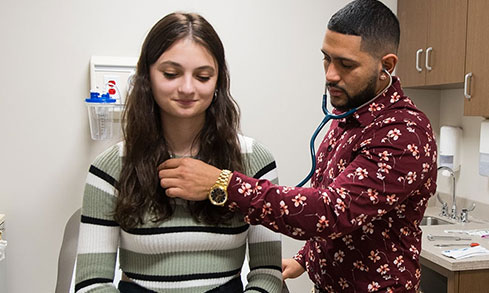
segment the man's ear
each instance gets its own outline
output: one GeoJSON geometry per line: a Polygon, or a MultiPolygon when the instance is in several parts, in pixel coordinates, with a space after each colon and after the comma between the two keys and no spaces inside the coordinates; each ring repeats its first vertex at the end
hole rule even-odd
{"type": "Polygon", "coordinates": [[[394,70],[396,65],[397,65],[398,59],[397,55],[393,54],[394,53],[390,53],[382,57],[381,61],[382,65],[382,68],[389,72],[391,75],[394,70]]]}

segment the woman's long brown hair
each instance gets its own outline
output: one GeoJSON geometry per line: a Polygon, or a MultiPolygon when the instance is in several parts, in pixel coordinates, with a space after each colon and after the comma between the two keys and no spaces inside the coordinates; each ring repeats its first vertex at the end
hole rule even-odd
{"type": "MultiPolygon", "coordinates": [[[[238,137],[240,109],[230,94],[229,85],[229,77],[222,43],[212,26],[201,16],[196,14],[172,13],[163,18],[152,27],[143,44],[132,91],[129,94],[123,116],[126,123],[123,131],[125,143],[125,155],[123,159],[114,218],[124,230],[128,230],[142,224],[147,221],[159,222],[172,217],[175,202],[164,194],[164,190],[160,187],[157,172],[157,166],[170,157],[167,143],[163,134],[160,116],[161,112],[153,97],[150,80],[149,67],[175,42],[184,38],[189,38],[205,47],[215,59],[218,66],[218,76],[214,100],[206,111],[205,123],[195,142],[199,145],[198,159],[218,167],[242,172],[244,168],[238,137]]],[[[215,206],[206,200],[201,202],[189,202],[188,207],[194,219],[210,224],[224,223],[232,215],[227,209],[215,206]]]]}

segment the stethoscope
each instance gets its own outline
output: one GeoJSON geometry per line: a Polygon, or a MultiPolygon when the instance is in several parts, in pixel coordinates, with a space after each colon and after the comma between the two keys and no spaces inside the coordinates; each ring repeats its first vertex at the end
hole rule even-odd
{"type": "Polygon", "coordinates": [[[339,114],[333,114],[328,111],[327,106],[327,88],[325,88],[325,92],[322,99],[322,110],[325,116],[314,132],[310,140],[310,150],[312,165],[310,172],[308,174],[296,187],[301,187],[311,179],[315,171],[316,167],[315,141],[319,133],[325,125],[328,122],[332,119],[341,119],[350,116],[360,108],[368,104],[373,100],[374,100],[386,91],[392,84],[392,77],[387,70],[383,69],[383,70],[389,77],[389,84],[381,92],[371,99],[365,103],[356,108],[352,108],[346,112],[339,114]]]}

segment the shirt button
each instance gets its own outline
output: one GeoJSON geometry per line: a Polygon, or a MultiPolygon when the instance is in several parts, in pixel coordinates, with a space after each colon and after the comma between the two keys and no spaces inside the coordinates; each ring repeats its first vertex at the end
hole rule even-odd
{"type": "Polygon", "coordinates": [[[333,148],[332,145],[329,145],[327,149],[328,152],[331,152],[333,148]]]}

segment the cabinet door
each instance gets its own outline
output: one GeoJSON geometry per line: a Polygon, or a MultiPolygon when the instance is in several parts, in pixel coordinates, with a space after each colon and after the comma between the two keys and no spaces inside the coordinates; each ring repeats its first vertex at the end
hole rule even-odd
{"type": "MultiPolygon", "coordinates": [[[[488,292],[488,286],[487,288],[488,283],[487,281],[489,277],[489,269],[478,269],[480,270],[459,271],[459,279],[458,284],[459,282],[458,292],[469,292],[471,293],[488,292]]],[[[486,0],[478,0],[481,1],[488,1],[486,0]]]]}
{"type": "MultiPolygon", "coordinates": [[[[429,1],[429,12],[427,44],[424,54],[428,54],[428,66],[424,66],[426,70],[426,85],[440,85],[458,83],[462,83],[464,78],[464,69],[465,61],[463,57],[465,53],[466,29],[467,7],[467,0],[433,0],[429,1]],[[429,48],[433,49],[429,53],[429,48]],[[429,66],[433,70],[428,70],[429,66]]],[[[425,64],[426,59],[422,60],[425,64]]]]}
{"type": "Polygon", "coordinates": [[[426,70],[424,66],[424,54],[426,50],[428,13],[429,6],[426,0],[398,0],[398,17],[400,24],[400,43],[398,52],[399,60],[396,71],[396,75],[400,77],[403,86],[408,87],[423,86],[425,83],[425,74],[426,70]],[[420,73],[416,68],[416,51],[423,50],[419,57],[419,65],[422,71],[420,73]]]}
{"type": "Polygon", "coordinates": [[[468,85],[468,90],[471,95],[471,99],[465,99],[464,106],[464,115],[471,116],[480,116],[489,117],[489,59],[488,55],[489,41],[489,17],[486,15],[489,10],[489,1],[485,0],[469,0],[468,5],[467,43],[466,66],[466,73],[472,72],[472,77],[468,85]]]}

